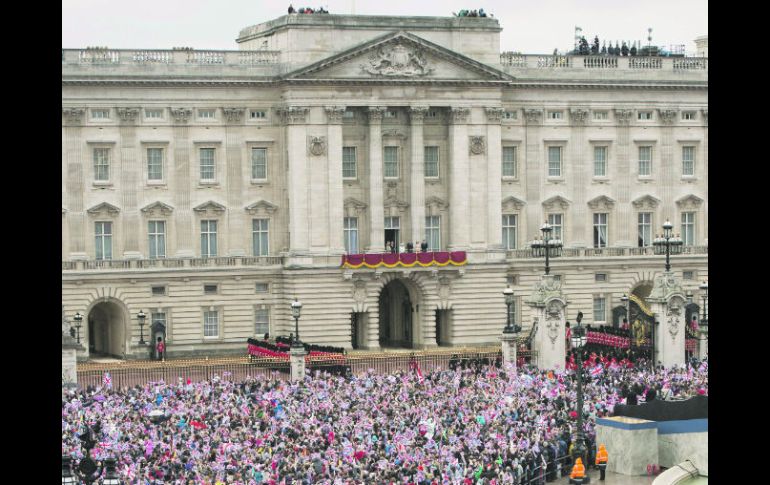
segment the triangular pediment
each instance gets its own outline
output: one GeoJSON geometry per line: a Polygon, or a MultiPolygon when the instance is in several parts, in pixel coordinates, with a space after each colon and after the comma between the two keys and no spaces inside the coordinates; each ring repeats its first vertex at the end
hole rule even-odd
{"type": "Polygon", "coordinates": [[[703,199],[692,194],[688,194],[676,200],[677,206],[683,209],[694,209],[699,208],[702,203],[703,203],[703,199]]]}
{"type": "Polygon", "coordinates": [[[436,206],[437,208],[444,209],[448,207],[448,203],[443,199],[436,196],[430,196],[425,199],[425,206],[436,206]]]}
{"type": "Polygon", "coordinates": [[[103,202],[95,206],[94,206],[87,210],[88,213],[94,215],[105,213],[109,215],[116,215],[120,212],[119,208],[113,205],[106,202],[103,202]]]}
{"type": "Polygon", "coordinates": [[[563,210],[568,208],[571,202],[565,198],[561,196],[557,195],[549,198],[542,202],[543,207],[547,210],[556,210],[560,209],[563,210]]]}
{"type": "Polygon", "coordinates": [[[359,200],[352,197],[349,197],[344,200],[344,207],[347,208],[362,209],[366,209],[367,205],[367,204],[359,200]]]}
{"type": "Polygon", "coordinates": [[[383,201],[383,206],[388,208],[393,207],[397,207],[400,209],[404,209],[409,207],[409,203],[400,199],[396,197],[389,197],[383,201]]]}
{"type": "Polygon", "coordinates": [[[370,41],[287,74],[283,79],[300,81],[340,80],[383,82],[420,82],[443,81],[466,82],[507,82],[513,80],[510,75],[407,32],[402,31],[383,35],[370,41]]]}
{"type": "Polygon", "coordinates": [[[605,195],[601,195],[595,198],[588,201],[588,206],[592,209],[597,210],[608,210],[613,208],[616,201],[605,195]]]}
{"type": "Polygon", "coordinates": [[[147,215],[152,215],[150,216],[158,215],[162,215],[166,216],[171,214],[174,208],[160,201],[156,201],[142,208],[141,212],[147,215]]]}
{"type": "Polygon", "coordinates": [[[637,209],[653,209],[657,208],[660,203],[660,200],[650,195],[644,195],[632,201],[632,205],[637,209]]]}
{"type": "Polygon", "coordinates": [[[209,212],[220,213],[225,211],[226,207],[220,204],[210,200],[193,208],[194,212],[209,212]]]}
{"type": "Polygon", "coordinates": [[[519,210],[523,208],[526,202],[513,196],[509,196],[502,200],[502,206],[503,210],[519,210]]]}
{"type": "Polygon", "coordinates": [[[278,208],[278,206],[266,200],[260,200],[246,207],[245,210],[250,214],[254,215],[260,213],[273,214],[278,208]]]}

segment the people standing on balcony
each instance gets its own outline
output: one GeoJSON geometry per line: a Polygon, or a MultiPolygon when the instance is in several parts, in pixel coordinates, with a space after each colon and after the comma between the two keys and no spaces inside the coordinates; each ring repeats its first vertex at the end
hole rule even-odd
{"type": "Polygon", "coordinates": [[[422,252],[427,252],[428,250],[428,244],[426,240],[423,240],[420,246],[422,252]]]}
{"type": "Polygon", "coordinates": [[[405,251],[405,247],[403,242],[402,241],[399,245],[399,253],[404,253],[405,251]]]}
{"type": "Polygon", "coordinates": [[[385,245],[385,251],[386,253],[390,253],[391,251],[391,244],[388,240],[385,245]]]}
{"type": "Polygon", "coordinates": [[[414,246],[412,242],[407,242],[406,247],[406,252],[409,253],[413,253],[414,251],[414,246]]]}

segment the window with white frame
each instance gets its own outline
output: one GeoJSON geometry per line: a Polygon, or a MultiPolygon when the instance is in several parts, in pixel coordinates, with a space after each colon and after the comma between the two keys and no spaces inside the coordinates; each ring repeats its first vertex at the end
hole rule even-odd
{"type": "Polygon", "coordinates": [[[268,293],[269,291],[269,283],[261,282],[257,282],[255,285],[255,292],[258,293],[268,293]]]}
{"type": "Polygon", "coordinates": [[[150,120],[162,120],[164,116],[164,110],[162,109],[146,109],[145,112],[145,119],[150,120]]]}
{"type": "Polygon", "coordinates": [[[95,256],[96,260],[108,260],[112,258],[112,222],[105,222],[99,221],[95,223],[95,256]]]}
{"type": "Polygon", "coordinates": [[[217,220],[201,220],[201,257],[205,258],[217,256],[217,220]]]}
{"type": "Polygon", "coordinates": [[[266,111],[264,110],[250,110],[250,119],[255,120],[262,120],[266,119],[266,111]]]}
{"type": "Polygon", "coordinates": [[[252,179],[259,180],[267,179],[267,148],[251,148],[252,174],[252,179]]]}
{"type": "Polygon", "coordinates": [[[563,241],[563,214],[548,214],[548,223],[552,228],[552,238],[563,241]]]}
{"type": "Polygon", "coordinates": [[[651,245],[652,239],[652,213],[648,212],[640,212],[638,215],[638,247],[647,247],[651,245]]]}
{"type": "Polygon", "coordinates": [[[359,254],[358,233],[358,219],[355,217],[344,217],[344,237],[345,249],[348,254],[359,254]]]}
{"type": "Polygon", "coordinates": [[[517,177],[517,167],[516,146],[507,146],[503,147],[502,158],[502,177],[517,177]]]}
{"type": "Polygon", "coordinates": [[[686,176],[694,176],[695,151],[695,146],[682,146],[682,174],[686,176]]]}
{"type": "Polygon", "coordinates": [[[269,256],[269,219],[253,219],[253,252],[254,256],[269,256]]]}
{"type": "Polygon", "coordinates": [[[607,177],[607,146],[594,146],[594,177],[607,177]]]}
{"type": "Polygon", "coordinates": [[[167,290],[166,286],[162,285],[151,286],[151,292],[152,296],[166,296],[167,290]]]}
{"type": "Polygon", "coordinates": [[[439,112],[436,110],[428,110],[425,115],[425,119],[432,119],[430,120],[437,119],[439,116],[439,112]]]}
{"type": "Polygon", "coordinates": [[[208,337],[215,338],[219,336],[219,315],[217,310],[213,310],[211,311],[204,311],[204,323],[203,327],[204,333],[204,337],[208,337]]]}
{"type": "Polygon", "coordinates": [[[682,278],[685,280],[691,280],[695,279],[695,272],[691,270],[685,270],[684,269],[682,278]]]}
{"type": "Polygon", "coordinates": [[[684,121],[692,121],[697,119],[697,112],[695,111],[683,111],[682,114],[681,119],[684,121]]]}
{"type": "Polygon", "coordinates": [[[148,224],[149,250],[149,259],[165,258],[166,254],[165,240],[166,238],[166,230],[165,221],[149,221],[148,224]]]}
{"type": "Polygon", "coordinates": [[[608,246],[608,213],[593,213],[593,244],[594,248],[603,248],[608,246]]]}
{"type": "Polygon", "coordinates": [[[151,313],[151,325],[157,323],[155,322],[161,323],[168,331],[167,326],[167,320],[166,313],[163,311],[154,311],[152,312],[151,313]]]}
{"type": "Polygon", "coordinates": [[[503,115],[503,119],[510,120],[514,120],[518,119],[518,111],[516,110],[511,110],[509,111],[505,111],[503,115]]]}
{"type": "Polygon", "coordinates": [[[215,148],[199,148],[200,162],[200,179],[203,181],[214,181],[216,172],[215,148]]]}
{"type": "Polygon", "coordinates": [[[393,110],[386,110],[384,116],[384,118],[390,118],[394,119],[398,117],[398,112],[393,110]]]}
{"type": "Polygon", "coordinates": [[[92,109],[91,112],[91,118],[94,120],[100,120],[109,119],[110,117],[110,110],[108,109],[92,109]]]}
{"type": "Polygon", "coordinates": [[[355,112],[351,110],[346,110],[343,114],[343,118],[348,119],[354,119],[355,117],[355,112]]]}
{"type": "Polygon", "coordinates": [[[428,251],[441,251],[440,234],[440,216],[426,216],[425,221],[425,239],[428,244],[428,251]]]}
{"type": "Polygon", "coordinates": [[[563,112],[561,111],[549,111],[548,114],[548,118],[554,120],[559,120],[563,119],[563,112]]]}
{"type": "Polygon", "coordinates": [[[147,168],[148,180],[153,181],[159,181],[163,180],[163,148],[147,148],[146,152],[147,156],[147,168]]]}
{"type": "Polygon", "coordinates": [[[424,149],[424,177],[439,177],[439,146],[425,146],[424,149]]]}
{"type": "Polygon", "coordinates": [[[602,296],[594,296],[593,301],[593,317],[594,323],[602,323],[606,322],[606,299],[602,296]]]}
{"type": "Polygon", "coordinates": [[[639,151],[638,172],[639,176],[651,176],[652,160],[652,146],[638,146],[639,151]]]}
{"type": "Polygon", "coordinates": [[[595,273],[595,282],[607,282],[607,273],[595,273]]]}
{"type": "Polygon", "coordinates": [[[695,212],[683,212],[681,215],[681,237],[685,246],[690,246],[695,244],[695,212]]]}
{"type": "Polygon", "coordinates": [[[384,149],[384,177],[389,178],[397,178],[399,175],[399,168],[398,164],[399,160],[399,151],[397,146],[385,146],[384,149]]]}
{"type": "Polygon", "coordinates": [[[263,336],[264,334],[269,333],[269,308],[255,308],[255,335],[259,336],[263,336]]]}
{"type": "Polygon", "coordinates": [[[513,214],[506,214],[502,216],[502,239],[503,247],[508,250],[516,249],[517,245],[517,215],[513,214]]]}
{"type": "Polygon", "coordinates": [[[562,146],[548,146],[548,177],[561,177],[562,173],[562,146]]]}
{"type": "Polygon", "coordinates": [[[343,158],[342,162],[343,170],[343,178],[353,179],[357,177],[357,166],[356,147],[343,147],[343,158]]]}
{"type": "Polygon", "coordinates": [[[608,120],[608,111],[604,110],[596,110],[598,111],[593,111],[593,119],[599,121],[603,121],[608,120]]]}
{"type": "Polygon", "coordinates": [[[216,284],[204,284],[203,289],[205,294],[209,295],[213,295],[218,294],[218,285],[216,284]]]}
{"type": "Polygon", "coordinates": [[[653,112],[651,111],[639,111],[638,114],[638,120],[643,121],[648,121],[652,120],[653,116],[653,112]]]}
{"type": "Polygon", "coordinates": [[[198,118],[201,119],[214,119],[215,117],[215,109],[199,109],[198,112],[198,118]]]}
{"type": "Polygon", "coordinates": [[[94,173],[94,181],[109,181],[110,177],[110,148],[98,147],[93,149],[94,173]]]}

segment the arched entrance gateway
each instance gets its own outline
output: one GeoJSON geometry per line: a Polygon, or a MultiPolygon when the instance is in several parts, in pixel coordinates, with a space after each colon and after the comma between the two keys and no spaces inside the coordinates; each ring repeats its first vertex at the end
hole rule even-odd
{"type": "Polygon", "coordinates": [[[125,311],[116,302],[108,300],[95,304],[91,309],[88,315],[88,337],[89,353],[90,357],[99,356],[110,356],[124,359],[126,351],[126,332],[125,311]]]}
{"type": "Polygon", "coordinates": [[[379,298],[379,347],[386,347],[417,348],[423,343],[420,336],[419,299],[417,291],[411,283],[396,279],[384,285],[379,298]]]}

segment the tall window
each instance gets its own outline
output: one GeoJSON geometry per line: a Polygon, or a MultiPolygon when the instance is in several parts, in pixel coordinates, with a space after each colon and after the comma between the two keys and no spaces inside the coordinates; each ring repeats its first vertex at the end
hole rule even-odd
{"type": "Polygon", "coordinates": [[[265,333],[269,333],[269,310],[266,308],[258,308],[255,312],[255,335],[259,336],[263,336],[265,333]]]}
{"type": "Polygon", "coordinates": [[[390,178],[395,178],[399,176],[398,169],[398,146],[386,146],[384,149],[384,176],[390,178]]]}
{"type": "Polygon", "coordinates": [[[651,245],[652,233],[652,213],[646,212],[642,212],[638,214],[638,247],[646,247],[651,245]]]}
{"type": "Polygon", "coordinates": [[[607,176],[607,146],[595,146],[594,149],[594,176],[601,177],[607,176]]]}
{"type": "Polygon", "coordinates": [[[218,315],[218,311],[214,310],[215,311],[204,311],[204,337],[218,337],[219,333],[218,323],[219,321],[218,315]]]}
{"type": "Polygon", "coordinates": [[[344,217],[344,239],[346,252],[349,254],[359,254],[358,243],[358,232],[357,217],[344,217]]]}
{"type": "Polygon", "coordinates": [[[652,155],[652,146],[643,146],[639,148],[639,155],[638,174],[641,176],[647,176],[651,175],[652,155]]]}
{"type": "Polygon", "coordinates": [[[424,160],[425,164],[424,175],[426,177],[439,177],[439,146],[424,146],[424,160]]]}
{"type": "Polygon", "coordinates": [[[269,219],[253,219],[253,244],[254,256],[269,256],[269,219]]]}
{"type": "Polygon", "coordinates": [[[563,240],[563,214],[548,214],[548,222],[552,229],[552,235],[553,239],[563,240]]]}
{"type": "Polygon", "coordinates": [[[112,258],[112,231],[111,222],[95,222],[95,254],[97,260],[107,260],[112,258]]]}
{"type": "Polygon", "coordinates": [[[517,171],[516,147],[510,146],[512,147],[503,147],[502,160],[502,175],[505,177],[517,177],[517,171]]]}
{"type": "Polygon", "coordinates": [[[201,180],[215,180],[215,148],[200,148],[200,176],[201,180]]]}
{"type": "Polygon", "coordinates": [[[428,244],[428,251],[441,251],[440,240],[440,216],[426,216],[425,221],[426,241],[428,244]]]}
{"type": "Polygon", "coordinates": [[[343,147],[343,178],[357,178],[357,172],[356,147],[343,147]]]}
{"type": "Polygon", "coordinates": [[[601,322],[606,322],[606,301],[604,297],[594,297],[593,301],[594,319],[593,317],[594,323],[601,322]]]}
{"type": "Polygon", "coordinates": [[[694,175],[694,167],[695,151],[695,147],[691,146],[686,146],[682,148],[682,175],[694,175]]]}
{"type": "Polygon", "coordinates": [[[167,319],[166,314],[167,313],[163,312],[158,311],[160,312],[151,312],[151,324],[154,324],[155,322],[159,322],[165,326],[163,327],[167,327],[167,319]]]}
{"type": "Polygon", "coordinates": [[[163,179],[163,148],[147,148],[147,166],[148,180],[158,181],[163,179]]]}
{"type": "Polygon", "coordinates": [[[94,164],[94,180],[99,181],[109,181],[109,148],[94,148],[93,152],[94,164]]]}
{"type": "Polygon", "coordinates": [[[684,245],[690,246],[695,244],[695,225],[695,212],[683,212],[681,216],[681,237],[683,241],[684,245]]]}
{"type": "Polygon", "coordinates": [[[149,255],[150,259],[163,258],[165,257],[165,221],[149,221],[148,225],[149,245],[149,255]]]}
{"type": "Polygon", "coordinates": [[[217,220],[201,220],[201,257],[213,257],[217,255],[217,220]]]}
{"type": "Polygon", "coordinates": [[[503,247],[506,249],[516,249],[517,241],[517,215],[502,215],[502,237],[503,247]]]}
{"type": "Polygon", "coordinates": [[[252,148],[252,179],[267,179],[267,149],[263,148],[252,148]]]}
{"type": "Polygon", "coordinates": [[[562,161],[561,154],[561,147],[548,147],[548,177],[561,177],[562,169],[561,165],[562,161]]]}
{"type": "Polygon", "coordinates": [[[608,235],[608,213],[593,213],[593,222],[594,248],[602,248],[607,247],[608,235]]]}

